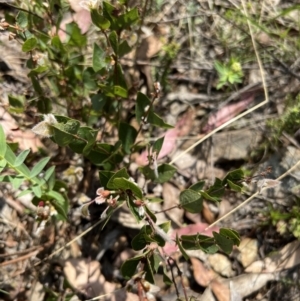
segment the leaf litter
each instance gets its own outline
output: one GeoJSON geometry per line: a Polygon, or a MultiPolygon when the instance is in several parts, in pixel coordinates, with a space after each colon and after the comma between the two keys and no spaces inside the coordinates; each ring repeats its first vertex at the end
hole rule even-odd
{"type": "MultiPolygon", "coordinates": [[[[191,264],[186,271],[191,272],[198,285],[193,293],[200,300],[237,301],[251,295],[250,300],[257,300],[255,295],[258,291],[267,292],[268,288],[265,284],[277,282],[280,274],[283,270],[296,269],[299,264],[299,244],[290,237],[275,239],[278,234],[270,224],[270,230],[259,226],[266,218],[258,213],[272,203],[274,208],[287,209],[287,204],[282,204],[282,196],[286,198],[285,181],[279,188],[282,194],[280,199],[272,188],[280,184],[275,179],[261,178],[257,188],[266,199],[257,199],[239,212],[233,215],[226,221],[225,225],[241,225],[243,219],[248,218],[255,221],[242,229],[241,233],[244,237],[240,246],[240,251],[232,254],[243,267],[232,266],[230,257],[223,255],[224,263],[220,257],[216,261],[221,270],[209,269],[209,263],[213,261],[213,256],[205,254],[197,255],[201,260],[191,257],[191,264]],[[258,252],[258,245],[263,248],[264,256],[258,252]],[[269,192],[264,192],[264,188],[271,188],[269,192]],[[249,239],[253,235],[258,239],[249,239]],[[225,266],[229,272],[224,272],[225,266]]],[[[246,109],[263,97],[258,91],[245,97],[236,98],[234,103],[222,103],[220,107],[215,99],[221,100],[224,93],[208,87],[215,86],[212,66],[213,61],[226,53],[219,44],[209,51],[211,45],[203,43],[201,47],[197,47],[197,38],[189,31],[190,37],[194,38],[194,45],[189,45],[186,41],[182,45],[182,50],[172,68],[176,76],[168,77],[172,81],[172,100],[181,104],[182,98],[176,91],[180,91],[180,85],[186,86],[196,98],[188,105],[193,105],[194,109],[181,118],[175,114],[176,128],[157,135],[165,135],[166,139],[158,159],[162,161],[173,157],[172,153],[176,148],[183,152],[188,146],[181,141],[196,139],[227,121],[246,109]],[[206,62],[208,67],[199,70],[202,61],[206,62]],[[193,61],[194,65],[186,67],[189,60],[193,61]],[[204,94],[207,98],[199,98],[200,93],[204,94]]],[[[124,215],[117,216],[113,221],[114,225],[100,233],[89,235],[79,243],[80,252],[71,260],[70,250],[65,252],[66,259],[56,258],[63,269],[64,275],[74,289],[90,297],[113,292],[106,300],[138,300],[135,294],[123,291],[118,293],[119,286],[115,280],[120,276],[117,268],[118,257],[129,252],[130,239],[135,233],[128,220],[128,215],[120,210],[124,215]],[[117,238],[114,244],[108,244],[104,241],[115,225],[121,225],[120,237],[129,237],[122,243],[117,238]],[[101,253],[105,262],[111,261],[111,270],[104,276],[99,261],[95,260],[101,251],[101,247],[106,251],[101,253]]],[[[187,171],[177,175],[172,184],[164,185],[162,193],[157,196],[165,199],[165,204],[157,206],[157,212],[178,205],[178,191],[199,179],[211,180],[223,173],[246,162],[259,171],[265,168],[261,165],[254,166],[248,156],[256,150],[267,134],[264,121],[259,118],[261,113],[265,118],[269,113],[266,108],[259,113],[255,113],[221,133],[215,134],[211,141],[194,150],[192,154],[195,161],[187,165],[187,171]],[[202,161],[202,171],[197,173],[195,166],[202,161]]],[[[3,229],[0,240],[4,242],[3,252],[12,260],[8,268],[3,263],[1,275],[4,282],[15,275],[22,283],[22,273],[27,266],[33,264],[37,254],[29,252],[37,243],[52,243],[53,234],[43,237],[44,241],[30,232],[36,222],[22,213],[18,206],[18,201],[13,197],[13,202],[7,202],[1,214],[3,229]],[[14,252],[26,251],[33,255],[24,259],[14,252]]],[[[170,235],[204,233],[204,229],[209,225],[204,222],[214,222],[218,216],[212,207],[208,205],[206,214],[197,214],[198,223],[186,225],[190,216],[177,209],[170,213],[160,213],[163,221],[170,217],[174,225],[170,235]]],[[[31,148],[34,152],[43,147],[42,142],[28,131],[19,129],[19,123],[1,107],[2,124],[11,140],[18,143],[21,150],[31,148]]],[[[274,82],[267,84],[275,102],[280,106],[282,90],[299,92],[288,74],[281,74],[282,80],[275,79],[276,73],[269,70],[266,76],[274,82]]],[[[278,149],[279,156],[268,159],[270,164],[274,166],[274,178],[283,170],[277,171],[276,166],[287,169],[293,164],[297,149],[285,141],[288,153],[278,149]]],[[[149,63],[152,57],[162,50],[164,44],[152,34],[150,38],[146,38],[140,49],[146,56],[138,56],[149,63]],[[143,47],[150,48],[148,53],[143,47]]],[[[214,29],[208,29],[205,24],[209,24],[210,14],[206,15],[199,10],[206,22],[199,21],[199,26],[195,27],[196,35],[204,34],[215,44],[218,37],[214,29]]],[[[167,5],[162,12],[166,21],[186,16],[186,7],[177,2],[172,10],[167,5]]],[[[82,16],[79,10],[74,9],[76,13],[73,17],[78,23],[83,33],[88,30],[90,17],[86,11],[82,16]]],[[[80,219],[76,227],[69,226],[69,236],[60,230],[65,240],[70,240],[77,232],[83,230],[80,219]]],[[[141,72],[146,74],[148,90],[152,85],[151,67],[141,67],[141,72]]],[[[41,286],[38,281],[31,292],[31,298],[42,298],[41,286]]],[[[223,26],[224,34],[229,30],[229,25],[216,15],[214,26],[223,26]]],[[[232,208],[243,200],[227,194],[226,200],[232,208]]],[[[281,25],[295,24],[288,14],[278,19],[281,25]]],[[[187,29],[182,23],[177,28],[179,39],[185,37],[187,29]]],[[[163,251],[168,255],[176,253],[176,247],[167,244],[163,251]]],[[[136,161],[141,165],[146,164],[147,153],[143,153],[136,161]]],[[[279,2],[274,4],[268,13],[272,16],[279,6],[279,2]]],[[[11,188],[4,185],[2,197],[6,198],[11,188]]],[[[162,295],[162,300],[173,293],[166,288],[162,295]]],[[[55,278],[61,274],[55,269],[48,274],[55,278]]],[[[18,290],[26,295],[26,287],[21,285],[18,290]]],[[[299,182],[298,170],[291,177],[299,182]]],[[[227,4],[219,4],[221,11],[225,9],[227,4]]],[[[147,187],[149,193],[153,193],[154,187],[147,187]]],[[[12,289],[11,298],[18,292],[12,289]]],[[[52,279],[51,286],[58,284],[52,279]]],[[[65,39],[61,30],[61,39],[65,39]]],[[[11,281],[13,287],[18,287],[11,281]]]]}

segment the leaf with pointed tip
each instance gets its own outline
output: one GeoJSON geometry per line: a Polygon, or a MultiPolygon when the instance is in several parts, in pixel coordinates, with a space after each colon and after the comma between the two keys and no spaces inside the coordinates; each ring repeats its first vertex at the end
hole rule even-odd
{"type": "Polygon", "coordinates": [[[37,163],[36,164],[32,169],[30,173],[30,178],[32,178],[38,175],[43,169],[47,164],[49,162],[50,158],[51,157],[46,157],[42,159],[37,163]]]}
{"type": "Polygon", "coordinates": [[[197,213],[201,212],[203,203],[203,200],[201,196],[198,192],[195,191],[190,189],[186,189],[181,192],[179,197],[180,201],[180,206],[181,204],[182,208],[189,212],[193,213],[197,213]]]}
{"type": "Polygon", "coordinates": [[[30,149],[29,149],[22,151],[17,157],[15,160],[13,167],[14,166],[16,167],[21,165],[25,160],[30,152],[30,149]]]}

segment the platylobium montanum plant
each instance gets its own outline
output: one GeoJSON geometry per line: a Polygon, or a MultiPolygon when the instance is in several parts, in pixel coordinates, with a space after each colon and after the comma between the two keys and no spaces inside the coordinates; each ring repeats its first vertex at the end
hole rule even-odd
{"type": "MultiPolygon", "coordinates": [[[[22,113],[31,108],[41,118],[32,128],[33,132],[41,137],[52,140],[60,149],[65,148],[84,157],[85,161],[98,169],[101,186],[95,192],[96,198],[82,206],[81,211],[86,218],[90,215],[90,205],[100,205],[105,207],[99,217],[107,223],[116,210],[122,206],[127,206],[137,223],[144,222],[131,244],[134,251],[139,251],[138,255],[124,262],[121,269],[123,277],[130,284],[143,283],[141,289],[145,295],[147,291],[146,281],[154,285],[154,275],[162,265],[160,271],[166,284],[175,286],[175,281],[169,273],[171,266],[171,259],[163,254],[162,249],[167,243],[177,247],[187,261],[188,257],[186,250],[201,250],[208,253],[223,252],[230,253],[234,245],[239,245],[239,234],[232,229],[222,228],[211,237],[201,234],[170,237],[168,233],[170,222],[157,224],[156,213],[150,209],[152,200],[132,178],[129,171],[132,155],[145,147],[149,148],[148,165],[138,169],[147,182],[164,183],[170,180],[176,172],[176,168],[170,164],[158,164],[157,159],[164,142],[164,137],[159,138],[150,145],[138,141],[138,135],[146,129],[150,134],[155,128],[168,129],[173,128],[156,113],[155,102],[160,99],[161,87],[157,82],[150,95],[129,90],[121,59],[135,47],[128,42],[131,35],[138,31],[142,23],[139,8],[126,6],[126,1],[105,2],[99,1],[82,1],[79,8],[73,8],[76,13],[82,8],[91,11],[84,24],[92,22],[95,28],[92,37],[84,34],[87,30],[81,23],[70,22],[63,26],[61,21],[64,12],[70,9],[66,3],[60,0],[47,2],[38,1],[34,4],[19,2],[21,9],[17,15],[7,14],[6,19],[1,22],[1,28],[9,33],[10,37],[22,43],[22,50],[27,56],[28,76],[32,83],[33,90],[26,100],[18,101],[14,98],[10,98],[10,106],[22,113]],[[109,143],[115,136],[119,137],[115,143],[109,143]],[[131,117],[136,120],[135,127],[130,121],[131,117]],[[86,56],[90,48],[93,55],[86,56]]],[[[40,224],[40,232],[46,225],[58,219],[67,221],[69,207],[68,186],[57,178],[56,170],[50,157],[44,157],[30,168],[28,157],[30,150],[25,150],[16,155],[7,141],[2,127],[0,127],[0,159],[1,181],[10,183],[15,190],[22,188],[21,196],[30,193],[34,196],[32,202],[37,206],[36,217],[40,224]]],[[[201,213],[203,200],[219,203],[226,190],[242,193],[246,179],[242,170],[233,170],[223,179],[216,178],[212,186],[201,180],[181,192],[178,207],[192,213],[201,213]]]]}

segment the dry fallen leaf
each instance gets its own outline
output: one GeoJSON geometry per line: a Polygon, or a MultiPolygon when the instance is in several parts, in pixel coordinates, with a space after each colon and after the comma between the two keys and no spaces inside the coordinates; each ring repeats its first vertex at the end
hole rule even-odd
{"type": "Polygon", "coordinates": [[[211,284],[210,285],[212,291],[217,298],[218,301],[230,301],[230,291],[228,283],[222,282],[224,281],[213,280],[211,284]]]}
{"type": "Polygon", "coordinates": [[[246,272],[259,271],[259,267],[261,272],[267,272],[271,273],[276,271],[277,272],[287,269],[291,268],[299,264],[300,264],[300,241],[295,241],[288,244],[279,251],[277,253],[273,253],[270,257],[266,257],[263,261],[258,261],[254,262],[245,270],[246,272]]]}
{"type": "MultiPolygon", "coordinates": [[[[116,288],[115,284],[107,282],[101,273],[99,261],[93,261],[86,259],[71,259],[64,262],[64,272],[67,279],[71,286],[77,290],[91,297],[95,297],[101,295],[109,293],[113,293],[116,288]]],[[[114,300],[113,294],[102,300],[114,300]]],[[[126,294],[123,293],[124,298],[119,300],[126,300],[126,294]]]]}
{"type": "Polygon", "coordinates": [[[196,282],[200,285],[204,287],[207,287],[212,281],[212,280],[217,278],[218,276],[213,270],[206,267],[204,265],[201,261],[195,258],[191,257],[190,260],[192,265],[194,278],[196,282]]]}
{"type": "MultiPolygon", "coordinates": [[[[176,187],[173,185],[169,183],[164,183],[163,186],[163,191],[162,193],[164,201],[162,209],[164,210],[175,206],[179,204],[179,198],[180,190],[176,187]]],[[[166,215],[170,217],[173,222],[179,226],[181,226],[182,219],[184,212],[183,210],[178,208],[174,208],[174,209],[166,211],[166,215]]]]}
{"type": "Polygon", "coordinates": [[[252,263],[254,262],[257,257],[258,248],[258,244],[257,240],[248,238],[243,238],[238,248],[238,249],[240,252],[237,257],[240,262],[242,263],[243,267],[247,267],[252,263]]]}
{"type": "Polygon", "coordinates": [[[229,284],[230,282],[230,289],[243,298],[244,298],[257,291],[261,288],[269,281],[275,280],[277,276],[273,273],[260,273],[258,274],[245,274],[226,280],[225,282],[229,284]]]}
{"type": "Polygon", "coordinates": [[[19,149],[22,150],[30,149],[34,152],[38,151],[39,148],[43,148],[44,146],[38,137],[30,130],[20,130],[18,125],[16,121],[9,113],[5,111],[3,107],[0,107],[0,113],[1,119],[0,123],[2,126],[4,130],[5,135],[8,137],[6,139],[19,144],[19,149]]]}
{"type": "MultiPolygon", "coordinates": [[[[172,154],[176,148],[177,142],[178,137],[187,135],[190,131],[192,127],[192,122],[194,118],[194,112],[190,110],[188,110],[178,121],[176,124],[175,128],[166,131],[164,135],[164,141],[158,157],[157,159],[160,159],[172,154]]],[[[136,158],[136,163],[143,166],[148,164],[148,152],[147,150],[143,152],[142,153],[142,154],[136,158]]],[[[194,164],[194,162],[191,163],[194,164]]]]}
{"type": "Polygon", "coordinates": [[[204,201],[203,204],[203,209],[202,211],[203,217],[206,219],[204,220],[210,224],[212,223],[216,220],[216,216],[215,212],[212,211],[210,207],[206,201],[204,201]]]}
{"type": "Polygon", "coordinates": [[[208,120],[206,125],[202,128],[202,132],[206,133],[209,132],[235,117],[237,115],[248,107],[250,103],[254,101],[254,93],[249,94],[249,92],[246,96],[245,94],[243,99],[236,103],[230,104],[223,107],[216,113],[211,115],[208,120]]]}
{"type": "Polygon", "coordinates": [[[228,258],[228,257],[222,254],[218,253],[214,254],[209,255],[208,260],[209,263],[213,270],[223,276],[227,277],[231,277],[235,275],[235,273],[232,269],[231,266],[231,262],[228,258]]]}
{"type": "Polygon", "coordinates": [[[199,300],[200,301],[216,301],[216,299],[212,292],[211,287],[207,287],[204,292],[201,296],[199,300]]]}

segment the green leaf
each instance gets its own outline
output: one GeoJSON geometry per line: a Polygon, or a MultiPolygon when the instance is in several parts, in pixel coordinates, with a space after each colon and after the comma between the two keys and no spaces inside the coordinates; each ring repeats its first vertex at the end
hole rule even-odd
{"type": "Polygon", "coordinates": [[[106,188],[108,183],[110,179],[114,174],[114,172],[108,171],[102,170],[104,171],[99,171],[99,175],[100,183],[102,187],[106,188]]]}
{"type": "Polygon", "coordinates": [[[182,235],[181,238],[183,248],[187,250],[199,250],[199,249],[205,252],[206,253],[213,254],[217,252],[218,248],[213,237],[206,236],[206,235],[197,234],[195,235],[182,235]]]}
{"type": "Polygon", "coordinates": [[[91,10],[91,17],[93,24],[99,28],[100,29],[105,30],[109,28],[110,26],[110,21],[108,20],[103,16],[98,13],[97,10],[91,10]]]}
{"type": "Polygon", "coordinates": [[[203,188],[205,184],[205,181],[200,181],[196,183],[189,187],[190,190],[193,190],[197,192],[200,192],[203,188]]]}
{"type": "Polygon", "coordinates": [[[114,179],[118,178],[122,178],[129,179],[130,177],[126,170],[126,168],[122,168],[122,169],[116,172],[109,180],[107,184],[107,188],[112,190],[115,189],[114,182],[113,184],[114,180],[114,179]]]}
{"type": "Polygon", "coordinates": [[[154,143],[152,147],[152,153],[154,153],[155,152],[157,156],[158,156],[163,144],[164,140],[165,137],[160,137],[162,138],[157,139],[154,143]]]}
{"type": "Polygon", "coordinates": [[[119,127],[119,139],[121,140],[124,151],[128,154],[130,153],[131,148],[135,141],[137,136],[137,132],[135,128],[129,124],[127,123],[120,122],[119,127]]]}
{"type": "Polygon", "coordinates": [[[42,159],[37,163],[36,164],[32,169],[30,173],[30,178],[32,178],[38,175],[43,169],[47,164],[49,162],[50,158],[51,157],[46,157],[42,159]]]}
{"type": "MultiPolygon", "coordinates": [[[[167,274],[166,268],[167,267],[163,266],[163,280],[164,284],[169,286],[172,285],[173,285],[173,281],[171,280],[167,274]]],[[[187,260],[189,259],[184,258],[187,260]]]]}
{"type": "Polygon", "coordinates": [[[118,80],[114,80],[114,82],[118,85],[114,87],[115,91],[114,90],[115,95],[125,98],[129,97],[128,96],[128,89],[126,81],[124,74],[124,72],[120,63],[118,63],[115,67],[114,74],[113,76],[118,80]],[[124,89],[119,89],[119,87],[123,88],[124,89]]]}
{"type": "Polygon", "coordinates": [[[227,180],[227,182],[229,186],[232,190],[237,192],[241,192],[243,191],[243,187],[238,185],[237,185],[229,180],[227,180]]]}
{"type": "Polygon", "coordinates": [[[81,47],[85,46],[87,41],[87,37],[81,33],[81,31],[78,26],[77,23],[74,22],[66,24],[67,42],[68,45],[71,46],[76,46],[81,47]]]}
{"type": "Polygon", "coordinates": [[[161,128],[165,128],[168,129],[173,128],[173,126],[168,124],[164,122],[162,118],[160,117],[155,113],[151,110],[149,111],[148,117],[146,121],[147,122],[153,125],[161,128]]]}
{"type": "Polygon", "coordinates": [[[28,74],[29,77],[33,76],[38,75],[45,72],[49,70],[49,67],[44,65],[45,66],[39,66],[31,70],[28,74]]]}
{"type": "Polygon", "coordinates": [[[105,95],[101,93],[97,94],[96,94],[91,97],[92,107],[92,109],[98,112],[102,111],[104,107],[108,101],[109,98],[105,95]]]}
{"type": "Polygon", "coordinates": [[[121,272],[124,278],[127,280],[131,279],[135,274],[136,273],[136,269],[139,263],[145,256],[145,254],[141,255],[139,255],[135,257],[125,261],[121,267],[121,272]]]}
{"type": "Polygon", "coordinates": [[[221,198],[224,194],[225,188],[221,180],[217,178],[216,178],[214,183],[208,190],[204,191],[200,191],[201,195],[206,199],[215,202],[220,202],[221,200],[221,198]]]}
{"type": "Polygon", "coordinates": [[[14,166],[16,167],[21,165],[25,160],[30,152],[30,149],[26,150],[25,150],[20,153],[17,157],[13,165],[14,166]]]}
{"type": "Polygon", "coordinates": [[[4,159],[0,159],[0,171],[1,173],[6,166],[7,164],[7,161],[4,159]]]}
{"type": "Polygon", "coordinates": [[[22,50],[23,52],[27,52],[31,51],[36,47],[37,43],[37,39],[34,37],[30,37],[32,38],[27,39],[22,46],[22,50]]]}
{"type": "Polygon", "coordinates": [[[27,28],[28,26],[28,13],[23,11],[19,11],[19,12],[16,19],[18,24],[21,28],[27,28]]]}
{"type": "Polygon", "coordinates": [[[17,195],[17,198],[19,198],[30,193],[32,193],[32,190],[30,189],[28,189],[23,191],[17,195]]]}
{"type": "Polygon", "coordinates": [[[58,35],[57,35],[53,37],[51,41],[51,45],[55,51],[61,54],[65,53],[65,48],[58,35]]]}
{"type": "Polygon", "coordinates": [[[32,84],[33,87],[36,93],[39,95],[43,94],[43,90],[41,86],[39,81],[37,80],[36,76],[30,76],[30,77],[32,84]]]}
{"type": "Polygon", "coordinates": [[[161,257],[158,254],[154,253],[153,254],[153,255],[149,257],[149,259],[151,263],[151,265],[153,269],[155,272],[156,274],[158,271],[158,267],[159,269],[160,264],[162,261],[161,257]]]}
{"type": "Polygon", "coordinates": [[[158,225],[165,233],[169,233],[168,232],[170,229],[171,225],[171,221],[168,221],[163,223],[159,225],[158,225]]]}
{"type": "Polygon", "coordinates": [[[48,187],[49,190],[52,190],[55,184],[55,166],[50,166],[52,167],[49,167],[45,173],[44,179],[46,180],[48,187]]]}
{"type": "Polygon", "coordinates": [[[117,56],[119,51],[118,38],[117,33],[114,31],[112,31],[109,35],[109,37],[108,35],[109,41],[111,46],[114,51],[114,52],[117,56]]]}
{"type": "MultiPolygon", "coordinates": [[[[137,206],[135,203],[133,198],[131,197],[127,197],[127,206],[130,211],[132,215],[135,219],[137,223],[138,223],[143,220],[144,216],[141,214],[140,213],[140,206],[137,206]]],[[[129,190],[128,193],[130,194],[129,190]]]]}
{"type": "MultiPolygon", "coordinates": [[[[98,166],[107,166],[110,164],[106,162],[111,158],[111,155],[108,153],[104,153],[102,150],[100,151],[97,149],[93,150],[92,149],[88,155],[87,154],[87,159],[88,159],[94,164],[98,166]]],[[[104,169],[111,169],[108,167],[104,169]]]]}
{"type": "MultiPolygon", "coordinates": [[[[244,173],[242,169],[235,169],[237,170],[230,171],[225,177],[222,181],[222,185],[226,185],[227,181],[228,180],[229,180],[234,183],[237,184],[237,182],[241,182],[244,178],[244,173]]],[[[242,187],[242,184],[241,185],[242,187]]]]}
{"type": "Polygon", "coordinates": [[[120,86],[114,86],[114,90],[113,91],[114,95],[124,98],[127,98],[128,97],[128,93],[127,89],[124,88],[120,86]]]}
{"type": "Polygon", "coordinates": [[[125,40],[123,41],[119,44],[118,55],[120,58],[127,54],[131,52],[132,48],[129,45],[127,41],[128,40],[125,40]]]}
{"type": "Polygon", "coordinates": [[[219,198],[211,196],[206,192],[204,191],[202,191],[200,192],[202,197],[207,200],[214,202],[219,202],[220,200],[219,198]]]}
{"type": "Polygon", "coordinates": [[[144,208],[146,212],[150,217],[153,222],[156,223],[157,219],[155,214],[145,205],[144,204],[144,208]]]}
{"type": "Polygon", "coordinates": [[[105,51],[95,43],[94,42],[93,53],[93,68],[95,72],[96,72],[106,67],[107,65],[106,59],[106,55],[105,51]]]}
{"type": "Polygon", "coordinates": [[[2,126],[0,123],[0,156],[4,157],[3,156],[5,155],[7,147],[6,141],[6,137],[2,126]]]}
{"type": "Polygon", "coordinates": [[[34,194],[37,198],[41,198],[42,194],[41,187],[38,185],[36,184],[31,187],[31,188],[34,194]]]}
{"type": "Polygon", "coordinates": [[[146,231],[146,227],[144,226],[143,226],[138,234],[133,238],[131,242],[131,247],[132,245],[133,250],[138,251],[143,249],[148,245],[148,241],[145,239],[145,235],[147,235],[146,231]]]}
{"type": "Polygon", "coordinates": [[[225,236],[218,234],[220,233],[214,232],[213,231],[213,235],[215,239],[217,244],[220,248],[223,251],[228,254],[230,254],[232,252],[233,246],[234,244],[232,240],[225,237],[225,236]]]}
{"type": "Polygon", "coordinates": [[[125,178],[114,178],[113,183],[114,189],[120,189],[124,191],[130,190],[136,198],[141,199],[143,198],[143,194],[142,191],[136,184],[129,180],[125,178]]]}
{"type": "Polygon", "coordinates": [[[195,191],[190,189],[186,189],[181,192],[179,198],[181,207],[187,211],[193,213],[197,213],[201,212],[202,208],[203,200],[201,196],[198,192],[195,191]]]}
{"type": "Polygon", "coordinates": [[[154,180],[157,183],[164,183],[168,181],[172,178],[176,171],[176,169],[174,166],[164,163],[158,167],[158,178],[154,180]]]}
{"type": "Polygon", "coordinates": [[[141,167],[140,169],[143,174],[144,174],[145,178],[155,182],[156,183],[163,183],[169,181],[173,176],[176,171],[176,167],[175,169],[172,165],[166,164],[162,164],[157,168],[158,178],[155,172],[149,166],[141,167]]]}
{"type": "Polygon", "coordinates": [[[139,15],[138,10],[137,8],[133,8],[133,9],[122,15],[118,17],[117,21],[120,29],[124,29],[128,28],[136,23],[139,19],[139,15]]]}
{"type": "Polygon", "coordinates": [[[114,6],[107,2],[103,1],[103,16],[110,21],[110,29],[113,30],[118,30],[122,29],[118,26],[118,18],[120,17],[119,15],[117,19],[115,16],[116,9],[114,6]]]}
{"type": "Polygon", "coordinates": [[[12,185],[15,190],[19,189],[20,186],[23,182],[25,180],[23,176],[21,175],[22,176],[18,175],[20,176],[15,176],[11,182],[12,185]]]}
{"type": "Polygon", "coordinates": [[[69,119],[66,124],[60,123],[59,123],[52,125],[53,131],[53,136],[56,143],[60,146],[65,146],[72,142],[74,139],[80,126],[80,122],[75,120],[74,120],[69,119]]]}
{"type": "Polygon", "coordinates": [[[147,259],[146,264],[144,268],[145,273],[146,272],[145,276],[145,280],[153,284],[155,283],[154,276],[153,266],[153,262],[150,259],[152,256],[149,258],[148,256],[147,259]]]}
{"type": "Polygon", "coordinates": [[[88,156],[88,155],[93,148],[96,143],[97,134],[96,132],[92,133],[94,132],[89,132],[88,142],[85,146],[82,153],[83,153],[84,156],[88,156]]]}
{"type": "Polygon", "coordinates": [[[24,108],[24,104],[25,100],[23,95],[16,96],[8,95],[8,99],[10,107],[10,110],[13,106],[13,108],[18,109],[19,109],[20,112],[23,112],[24,108]]]}
{"type": "Polygon", "coordinates": [[[136,235],[132,241],[132,247],[136,250],[140,250],[147,246],[149,244],[153,242],[155,242],[161,247],[165,246],[166,241],[158,234],[154,232],[154,230],[149,226],[147,225],[142,227],[138,235],[136,235]]]}
{"type": "MultiPolygon", "coordinates": [[[[13,152],[9,146],[8,148],[7,146],[5,155],[4,157],[9,164],[13,166],[14,162],[15,162],[16,158],[15,154],[13,152]]],[[[21,164],[20,166],[16,167],[15,167],[18,173],[23,175],[27,178],[30,178],[30,171],[25,164],[21,164]]],[[[1,149],[1,145],[0,147],[1,149]]]]}
{"type": "Polygon", "coordinates": [[[66,220],[67,220],[68,204],[68,203],[63,196],[59,193],[53,190],[48,192],[47,191],[46,195],[49,199],[51,203],[60,215],[66,220]]]}
{"type": "Polygon", "coordinates": [[[182,244],[177,234],[176,237],[176,243],[181,253],[187,262],[189,259],[189,257],[182,245],[182,244]]]}
{"type": "Polygon", "coordinates": [[[96,139],[97,135],[97,131],[96,131],[89,127],[83,126],[79,128],[77,133],[76,136],[69,145],[69,146],[74,152],[78,153],[89,152],[91,148],[93,145],[93,143],[96,139]]]}
{"type": "Polygon", "coordinates": [[[136,103],[136,107],[135,111],[137,122],[140,124],[142,120],[142,118],[145,114],[147,107],[151,105],[151,102],[149,98],[144,94],[140,92],[138,92],[137,97],[136,103]]]}
{"type": "Polygon", "coordinates": [[[156,178],[156,174],[153,169],[152,169],[148,166],[143,166],[145,167],[140,167],[140,169],[143,174],[147,180],[149,180],[154,181],[156,178]]]}
{"type": "Polygon", "coordinates": [[[215,61],[214,66],[217,71],[219,74],[219,76],[223,74],[223,73],[227,73],[228,71],[226,67],[221,63],[219,61],[215,61]]]}
{"type": "Polygon", "coordinates": [[[52,111],[52,106],[53,100],[47,97],[41,96],[37,103],[37,107],[40,113],[45,114],[46,114],[52,111]]]}
{"type": "Polygon", "coordinates": [[[240,237],[237,231],[233,230],[234,229],[225,228],[221,228],[219,232],[220,235],[221,233],[221,235],[226,237],[232,240],[235,245],[239,246],[240,242],[240,237]]]}

